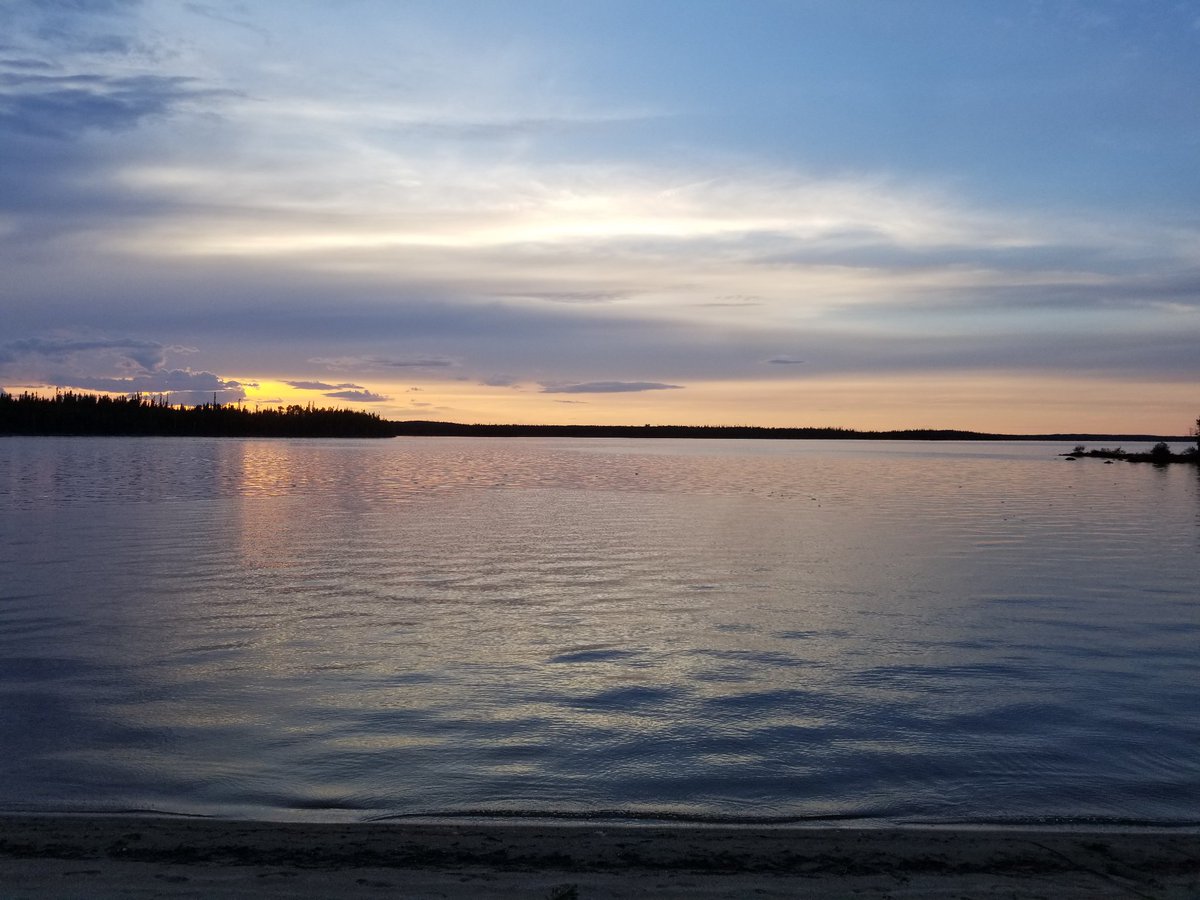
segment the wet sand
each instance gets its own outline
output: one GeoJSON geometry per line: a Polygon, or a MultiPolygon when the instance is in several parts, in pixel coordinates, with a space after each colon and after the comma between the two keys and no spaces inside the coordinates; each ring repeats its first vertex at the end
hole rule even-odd
{"type": "Polygon", "coordinates": [[[9,815],[0,818],[0,894],[7,900],[23,898],[280,897],[535,898],[546,900],[653,897],[1106,898],[1200,898],[1200,833],[1196,831],[903,828],[899,829],[501,824],[286,824],[174,818],[9,815]]]}

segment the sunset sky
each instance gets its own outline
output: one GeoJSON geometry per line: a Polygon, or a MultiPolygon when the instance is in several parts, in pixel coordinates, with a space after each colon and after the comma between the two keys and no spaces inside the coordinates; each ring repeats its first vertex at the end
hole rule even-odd
{"type": "Polygon", "coordinates": [[[246,1],[0,0],[0,385],[12,393],[30,388],[169,393],[173,402],[309,403],[373,410],[386,417],[466,421],[959,427],[995,431],[1185,431],[1200,412],[1200,4],[1190,0],[741,0],[246,1]]]}

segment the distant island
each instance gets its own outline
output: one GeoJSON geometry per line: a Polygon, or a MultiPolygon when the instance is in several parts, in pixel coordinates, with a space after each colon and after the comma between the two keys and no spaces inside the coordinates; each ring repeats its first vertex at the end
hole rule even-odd
{"type": "MultiPolygon", "coordinates": [[[[0,435],[189,436],[228,437],[331,437],[380,438],[402,436],[628,438],[794,440],[1041,441],[1118,441],[1134,443],[1189,441],[1188,437],[1135,434],[1113,435],[1075,434],[1002,434],[953,429],[909,429],[874,431],[834,427],[762,427],[754,426],[466,424],[423,420],[391,421],[369,412],[292,405],[250,410],[239,404],[221,404],[216,401],[196,406],[173,405],[158,397],[98,395],[65,391],[52,397],[0,393],[0,435]]],[[[1089,456],[1120,451],[1086,451],[1080,445],[1075,449],[1089,456]]],[[[1126,454],[1119,458],[1134,459],[1139,455],[1126,454]]],[[[1181,460],[1188,454],[1172,454],[1181,460]]]]}
{"type": "Polygon", "coordinates": [[[1106,435],[1070,433],[1038,434],[1003,434],[954,429],[932,429],[922,428],[876,431],[834,427],[689,426],[675,425],[622,426],[618,425],[506,425],[464,424],[433,421],[411,420],[391,423],[397,436],[557,437],[610,438],[660,438],[802,440],[808,439],[950,441],[1121,441],[1125,442],[1188,441],[1189,437],[1138,434],[1106,435]]]}
{"type": "Polygon", "coordinates": [[[1060,454],[1068,460],[1076,460],[1080,458],[1099,458],[1107,461],[1146,462],[1162,465],[1173,463],[1183,463],[1200,465],[1200,438],[1196,447],[1190,447],[1180,453],[1174,453],[1165,441],[1157,443],[1147,452],[1127,452],[1120,447],[1108,448],[1088,449],[1082,445],[1077,445],[1071,452],[1060,454]]]}

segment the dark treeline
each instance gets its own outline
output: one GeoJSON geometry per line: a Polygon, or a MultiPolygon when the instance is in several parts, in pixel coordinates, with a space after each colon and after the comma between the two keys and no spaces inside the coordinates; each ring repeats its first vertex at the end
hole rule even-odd
{"type": "Polygon", "coordinates": [[[190,407],[171,405],[163,398],[101,396],[67,392],[48,398],[25,393],[20,395],[0,394],[0,434],[19,435],[111,435],[249,437],[392,437],[392,424],[371,413],[296,405],[252,411],[237,406],[214,403],[190,407]]]}
{"type": "Polygon", "coordinates": [[[213,403],[189,407],[169,404],[164,398],[136,396],[119,397],[67,392],[48,398],[26,393],[17,396],[0,392],[0,435],[119,435],[257,437],[376,437],[409,436],[640,438],[809,440],[851,439],[858,440],[983,441],[1006,440],[1155,442],[1189,440],[1185,438],[1154,435],[1105,435],[1071,434],[1013,435],[950,429],[908,429],[885,431],[866,431],[837,427],[792,427],[646,425],[640,426],[598,425],[573,425],[467,424],[419,420],[391,421],[367,412],[293,405],[250,411],[237,405],[213,403]]]}
{"type": "Polygon", "coordinates": [[[1016,440],[1067,441],[1092,440],[1118,440],[1130,442],[1149,442],[1163,440],[1188,440],[1184,438],[1155,435],[1096,435],[1076,434],[1014,435],[950,429],[909,429],[885,431],[866,431],[837,427],[678,426],[674,425],[614,426],[602,425],[490,425],[411,420],[388,423],[396,436],[550,437],[617,438],[762,439],[794,440],[813,439],[950,441],[955,440],[989,441],[1016,440]]]}
{"type": "Polygon", "coordinates": [[[646,425],[640,426],[605,425],[571,425],[467,424],[415,420],[392,422],[393,433],[398,436],[561,437],[602,438],[775,439],[854,439],[873,438],[935,440],[1000,439],[1004,436],[954,430],[917,429],[885,432],[867,432],[838,427],[794,427],[646,425]]]}

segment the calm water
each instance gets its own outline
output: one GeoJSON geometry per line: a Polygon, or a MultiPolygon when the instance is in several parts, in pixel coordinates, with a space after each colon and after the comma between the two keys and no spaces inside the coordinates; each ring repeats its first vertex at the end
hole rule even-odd
{"type": "Polygon", "coordinates": [[[0,810],[153,810],[225,816],[333,820],[469,813],[609,814],[731,818],[855,817],[871,821],[1119,821],[1195,823],[1200,817],[1200,479],[1195,468],[1060,461],[1061,444],[975,444],[403,439],[382,442],[0,438],[0,810]]]}

